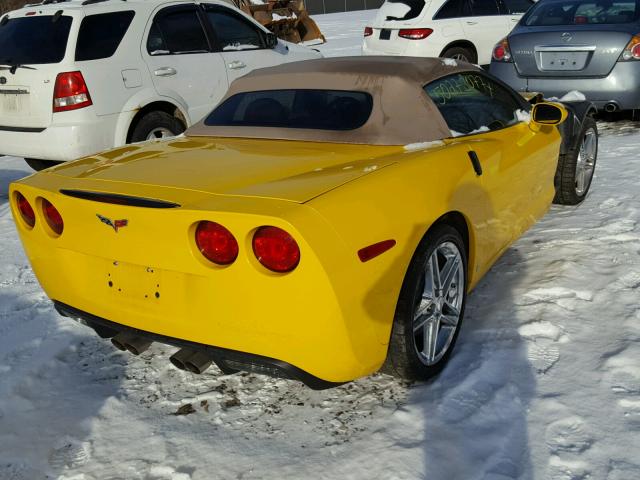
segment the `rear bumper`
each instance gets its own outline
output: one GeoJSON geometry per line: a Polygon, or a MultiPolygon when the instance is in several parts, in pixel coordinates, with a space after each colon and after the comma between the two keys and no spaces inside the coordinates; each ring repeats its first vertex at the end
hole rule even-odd
{"type": "Polygon", "coordinates": [[[193,342],[170,337],[122,325],[91,314],[54,300],[53,302],[56,309],[61,315],[74,319],[87,326],[110,331],[115,334],[124,332],[156,342],[180,348],[187,348],[194,351],[204,353],[211,358],[223,371],[228,372],[241,370],[275,377],[292,379],[300,381],[314,390],[321,390],[338,386],[345,382],[331,382],[323,380],[291,364],[272,358],[193,342]]]}
{"type": "Polygon", "coordinates": [[[546,97],[561,97],[570,91],[575,90],[582,92],[589,101],[593,102],[598,109],[604,109],[605,104],[612,103],[617,104],[619,109],[627,110],[640,108],[640,62],[618,62],[608,76],[603,78],[555,77],[529,77],[521,76],[517,71],[514,63],[502,63],[492,62],[490,66],[490,72],[516,90],[522,92],[541,92],[546,97]]]}
{"type": "MultiPolygon", "coordinates": [[[[372,373],[381,366],[386,356],[392,317],[369,311],[366,298],[379,279],[370,275],[354,253],[345,248],[344,242],[313,208],[288,202],[253,198],[238,199],[200,194],[196,201],[192,192],[145,191],[145,187],[125,184],[120,193],[162,198],[181,204],[197,204],[201,206],[169,209],[140,208],[80,200],[49,189],[36,188],[33,184],[49,185],[56,190],[67,187],[53,172],[34,176],[11,186],[10,199],[18,189],[36,209],[37,222],[29,229],[15,209],[15,200],[11,205],[21,239],[35,274],[49,298],[119,325],[168,338],[274,359],[292,365],[328,383],[341,383],[372,373]],[[274,274],[261,266],[252,251],[250,238],[259,225],[274,225],[291,233],[299,243],[303,262],[289,274],[274,274]],[[194,240],[196,223],[208,218],[226,226],[238,239],[240,254],[232,265],[221,267],[207,262],[198,250],[194,240]],[[54,237],[42,217],[40,197],[52,201],[64,219],[64,233],[54,237]],[[117,233],[98,219],[97,214],[112,219],[127,219],[129,225],[117,233]],[[235,212],[221,210],[232,205],[235,212]]],[[[100,188],[89,180],[83,179],[84,190],[100,188]]]]}
{"type": "Polygon", "coordinates": [[[110,116],[98,117],[93,114],[83,114],[81,119],[76,122],[67,124],[53,125],[43,129],[34,129],[14,128],[3,126],[0,130],[0,154],[28,158],[57,161],[70,161],[114,147],[115,124],[117,116],[110,116]]]}

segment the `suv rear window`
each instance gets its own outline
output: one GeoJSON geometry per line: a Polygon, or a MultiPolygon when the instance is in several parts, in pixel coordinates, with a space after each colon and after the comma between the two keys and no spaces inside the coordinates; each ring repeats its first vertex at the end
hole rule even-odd
{"type": "Polygon", "coordinates": [[[0,65],[27,65],[60,63],[64,57],[72,20],[71,16],[49,16],[25,17],[10,19],[4,23],[0,21],[0,65]]]}
{"type": "Polygon", "coordinates": [[[357,129],[366,123],[372,111],[373,98],[366,92],[346,91],[302,89],[293,90],[276,90],[239,93],[229,98],[214,110],[204,122],[209,126],[232,126],[297,128],[341,131],[357,129]]]}
{"type": "Polygon", "coordinates": [[[618,24],[633,23],[638,21],[640,9],[639,0],[560,0],[558,1],[546,1],[538,3],[529,10],[522,22],[525,26],[579,25],[586,24],[618,24]]]}
{"type": "Polygon", "coordinates": [[[82,21],[79,31],[75,57],[75,61],[84,61],[108,58],[112,56],[116,51],[131,23],[135,13],[131,11],[116,12],[86,16],[82,21]]]}

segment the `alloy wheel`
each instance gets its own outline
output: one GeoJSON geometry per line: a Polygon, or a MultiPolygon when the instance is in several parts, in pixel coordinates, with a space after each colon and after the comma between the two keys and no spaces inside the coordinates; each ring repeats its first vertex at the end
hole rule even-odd
{"type": "Polygon", "coordinates": [[[597,153],[597,134],[593,128],[589,128],[585,133],[581,144],[576,163],[575,176],[576,194],[579,196],[583,196],[589,187],[594,171],[595,162],[597,153]]]}

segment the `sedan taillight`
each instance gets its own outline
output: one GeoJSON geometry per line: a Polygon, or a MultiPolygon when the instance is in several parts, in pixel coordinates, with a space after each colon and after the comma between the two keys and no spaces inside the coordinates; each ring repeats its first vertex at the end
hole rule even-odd
{"type": "Polygon", "coordinates": [[[53,105],[53,112],[60,112],[78,109],[92,105],[92,101],[84,77],[80,71],[66,72],[58,74],[54,88],[53,105]]]}
{"type": "Polygon", "coordinates": [[[36,218],[35,213],[31,205],[27,199],[20,193],[16,192],[15,196],[15,200],[21,217],[25,223],[29,228],[33,228],[36,222],[36,218]]]}
{"type": "Polygon", "coordinates": [[[507,38],[503,38],[500,42],[495,45],[492,55],[492,59],[497,62],[506,62],[504,63],[512,62],[512,58],[507,38]]]}
{"type": "Polygon", "coordinates": [[[398,33],[399,37],[412,40],[420,40],[426,38],[433,33],[433,30],[429,28],[412,28],[408,29],[400,29],[398,33]]]}
{"type": "Polygon", "coordinates": [[[640,34],[635,34],[631,39],[619,57],[618,61],[629,61],[640,60],[640,34]]]}

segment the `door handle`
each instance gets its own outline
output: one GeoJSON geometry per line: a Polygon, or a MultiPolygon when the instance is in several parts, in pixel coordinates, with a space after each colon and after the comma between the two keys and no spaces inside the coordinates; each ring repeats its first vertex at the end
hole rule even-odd
{"type": "Polygon", "coordinates": [[[231,69],[241,69],[246,67],[246,65],[244,62],[240,61],[233,61],[229,63],[228,66],[231,69]]]}
{"type": "Polygon", "coordinates": [[[477,176],[481,176],[483,172],[482,169],[479,159],[475,151],[468,151],[468,155],[471,161],[474,170],[477,176]]]}
{"type": "Polygon", "coordinates": [[[177,73],[176,69],[175,69],[171,67],[164,67],[157,69],[153,72],[155,76],[163,77],[172,76],[176,74],[177,73]]]}
{"type": "Polygon", "coordinates": [[[465,22],[468,24],[466,25],[475,25],[479,22],[470,21],[465,22]]]}

